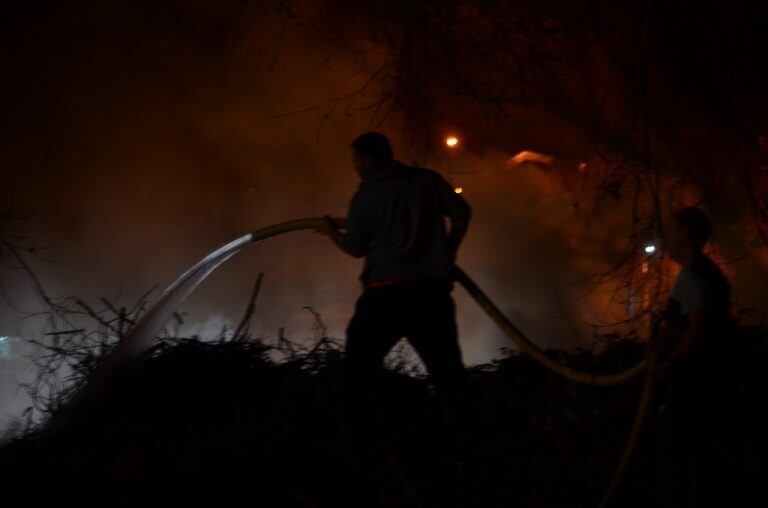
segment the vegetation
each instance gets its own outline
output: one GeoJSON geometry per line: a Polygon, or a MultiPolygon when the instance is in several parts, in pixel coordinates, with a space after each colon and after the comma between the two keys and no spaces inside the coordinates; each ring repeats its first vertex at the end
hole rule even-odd
{"type": "MultiPolygon", "coordinates": [[[[82,505],[136,506],[140,503],[163,501],[181,505],[213,505],[224,500],[241,500],[269,507],[308,506],[511,506],[572,507],[596,505],[619,458],[638,396],[640,381],[615,387],[598,389],[569,383],[548,372],[528,358],[509,352],[502,360],[470,369],[476,400],[475,420],[459,432],[437,417],[426,378],[413,375],[413,361],[403,350],[390,360],[393,368],[382,373],[378,398],[381,411],[375,440],[355,441],[339,399],[342,352],[339,343],[321,334],[308,348],[280,339],[274,343],[260,339],[203,341],[197,338],[164,338],[135,367],[115,381],[96,404],[79,408],[65,424],[54,431],[41,424],[0,449],[0,473],[4,481],[4,496],[22,507],[69,501],[82,505]]],[[[726,440],[724,486],[751,495],[766,465],[758,415],[762,382],[758,383],[757,369],[744,366],[730,413],[741,426],[737,435],[726,440]]],[[[557,351],[559,358],[583,369],[616,370],[634,363],[643,352],[634,341],[610,341],[602,353],[557,351]]],[[[617,506],[655,506],[648,434],[618,497],[617,506]]],[[[47,406],[59,411],[64,391],[50,396],[47,406]]],[[[71,386],[83,383],[89,369],[83,369],[71,386]]]]}

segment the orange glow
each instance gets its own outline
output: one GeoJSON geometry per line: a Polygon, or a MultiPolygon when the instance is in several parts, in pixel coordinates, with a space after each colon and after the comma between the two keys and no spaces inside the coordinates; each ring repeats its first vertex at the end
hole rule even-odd
{"type": "Polygon", "coordinates": [[[642,273],[646,274],[649,270],[649,266],[647,261],[644,261],[641,266],[642,266],[642,273]]]}
{"type": "Polygon", "coordinates": [[[454,190],[455,193],[460,194],[463,192],[463,188],[461,187],[456,187],[454,190]]]}
{"type": "Polygon", "coordinates": [[[578,167],[579,171],[583,173],[584,172],[587,170],[587,163],[585,162],[581,162],[578,167]]]}
{"type": "Polygon", "coordinates": [[[509,162],[516,164],[522,164],[528,162],[538,163],[540,164],[549,165],[553,163],[554,159],[552,156],[531,151],[524,150],[520,152],[511,158],[509,162]]]}
{"type": "Polygon", "coordinates": [[[455,136],[447,136],[445,140],[445,144],[449,147],[453,148],[459,145],[459,139],[455,136]]]}

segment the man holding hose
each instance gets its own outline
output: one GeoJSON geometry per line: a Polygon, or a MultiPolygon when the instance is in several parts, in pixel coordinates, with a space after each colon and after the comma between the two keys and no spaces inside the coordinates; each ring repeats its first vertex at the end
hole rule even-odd
{"type": "Polygon", "coordinates": [[[363,289],[347,331],[345,362],[345,392],[347,401],[366,426],[375,420],[375,381],[386,354],[403,337],[407,338],[424,362],[446,413],[455,414],[467,399],[467,375],[462,362],[455,318],[455,306],[450,294],[453,287],[452,272],[458,249],[467,231],[471,215],[470,207],[439,174],[431,170],[407,166],[394,159],[389,140],[381,133],[369,132],[358,136],[351,144],[354,167],[362,181],[349,206],[347,231],[343,234],[329,216],[318,232],[329,236],[340,249],[355,258],[366,257],[361,278],[363,289]]]}

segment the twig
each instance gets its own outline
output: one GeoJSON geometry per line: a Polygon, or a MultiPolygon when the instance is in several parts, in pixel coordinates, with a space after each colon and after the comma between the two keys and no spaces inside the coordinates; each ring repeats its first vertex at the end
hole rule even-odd
{"type": "Polygon", "coordinates": [[[240,341],[244,339],[249,329],[251,321],[256,309],[256,301],[259,293],[263,278],[265,272],[260,272],[257,276],[251,296],[245,313],[238,326],[232,338],[233,341],[240,341]]]}

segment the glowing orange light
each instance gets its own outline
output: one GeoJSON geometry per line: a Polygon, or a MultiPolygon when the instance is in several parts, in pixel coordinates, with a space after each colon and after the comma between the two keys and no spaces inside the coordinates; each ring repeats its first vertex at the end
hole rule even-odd
{"type": "Polygon", "coordinates": [[[554,157],[536,152],[524,150],[512,157],[509,162],[518,165],[525,163],[536,163],[546,165],[551,165],[554,161],[554,157]]]}
{"type": "Polygon", "coordinates": [[[581,172],[585,172],[587,169],[587,163],[585,162],[583,162],[579,164],[578,168],[580,171],[581,172]]]}
{"type": "Polygon", "coordinates": [[[459,139],[455,136],[449,136],[445,138],[445,143],[447,146],[452,148],[458,146],[459,142],[459,139]]]}
{"type": "Polygon", "coordinates": [[[463,188],[461,187],[456,187],[454,190],[455,193],[460,194],[463,192],[463,188]]]}

